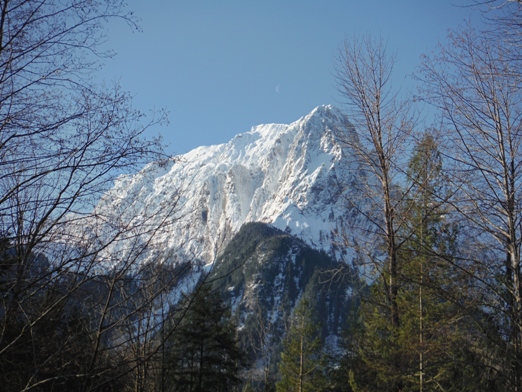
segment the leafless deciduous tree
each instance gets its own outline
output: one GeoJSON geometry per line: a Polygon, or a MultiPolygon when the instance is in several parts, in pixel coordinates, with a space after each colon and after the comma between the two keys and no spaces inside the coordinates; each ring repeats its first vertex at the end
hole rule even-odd
{"type": "Polygon", "coordinates": [[[522,278],[520,249],[522,238],[522,169],[522,78],[519,61],[512,56],[507,56],[510,44],[499,40],[493,40],[467,26],[451,35],[451,44],[447,47],[441,47],[437,54],[426,58],[422,65],[422,77],[425,84],[424,97],[441,111],[445,122],[445,150],[453,187],[457,190],[451,201],[454,210],[459,214],[463,233],[467,235],[468,243],[460,250],[462,257],[458,264],[471,276],[473,283],[473,294],[479,301],[489,320],[493,320],[500,333],[495,340],[496,356],[491,351],[488,359],[494,368],[503,375],[509,390],[520,391],[522,387],[522,278]]]}
{"type": "MultiPolygon", "coordinates": [[[[388,53],[385,42],[368,37],[346,41],[340,52],[337,64],[337,74],[338,88],[350,109],[351,119],[354,123],[354,128],[345,130],[338,135],[341,141],[350,147],[360,165],[359,170],[367,174],[368,182],[366,188],[359,190],[369,208],[365,211],[359,211],[374,227],[378,236],[383,239],[385,262],[379,257],[374,265],[378,267],[380,276],[386,277],[386,299],[392,325],[399,326],[400,320],[396,300],[399,286],[398,277],[398,252],[402,242],[398,236],[402,222],[397,212],[405,196],[394,186],[402,175],[407,164],[405,150],[412,129],[413,119],[410,103],[402,101],[392,87],[391,80],[395,58],[388,53]],[[386,266],[387,271],[383,273],[382,266],[386,266]]],[[[375,249],[374,243],[371,252],[375,249]]]]}
{"type": "Polygon", "coordinates": [[[484,24],[483,29],[485,34],[492,40],[500,40],[509,45],[503,48],[508,50],[503,54],[512,59],[521,59],[520,52],[522,45],[522,2],[518,0],[472,0],[470,3],[473,8],[477,8],[481,13],[484,24]]]}
{"type": "Polygon", "coordinates": [[[163,112],[148,119],[131,107],[129,95],[115,87],[99,87],[92,83],[92,73],[108,53],[99,50],[105,38],[103,27],[108,18],[118,18],[136,29],[132,15],[125,13],[123,0],[2,0],[0,4],[0,232],[2,240],[0,259],[0,372],[10,375],[6,389],[28,390],[68,384],[70,390],[93,390],[135,371],[145,371],[143,361],[159,349],[147,347],[150,336],[158,331],[161,321],[156,315],[163,307],[160,300],[182,274],[182,270],[174,271],[166,281],[163,271],[155,271],[163,280],[155,280],[142,262],[144,253],[153,247],[155,238],[171,223],[178,200],[170,200],[136,219],[129,219],[133,196],[129,194],[129,210],[118,212],[94,208],[117,177],[136,170],[148,162],[162,158],[160,140],[147,140],[143,135],[147,127],[165,121],[163,112]],[[138,277],[147,290],[133,291],[130,277],[138,277]],[[123,354],[134,342],[135,354],[133,358],[123,354]],[[118,352],[124,360],[115,365],[118,352]]]}

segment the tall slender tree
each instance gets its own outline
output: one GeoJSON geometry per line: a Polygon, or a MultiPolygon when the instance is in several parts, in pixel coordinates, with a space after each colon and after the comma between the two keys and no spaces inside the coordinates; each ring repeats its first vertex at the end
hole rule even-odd
{"type": "MultiPolygon", "coordinates": [[[[400,272],[401,267],[400,250],[402,243],[398,233],[403,229],[404,219],[399,213],[407,197],[397,185],[404,176],[404,168],[406,164],[407,148],[414,124],[414,118],[410,101],[401,99],[391,83],[395,57],[389,54],[384,42],[367,37],[347,41],[340,52],[337,68],[337,77],[339,90],[351,110],[351,119],[355,125],[338,132],[339,140],[352,150],[358,165],[357,170],[367,175],[367,183],[363,188],[358,189],[361,203],[354,203],[353,199],[347,200],[351,207],[357,208],[362,217],[357,222],[364,221],[363,230],[370,230],[358,238],[356,243],[347,236],[349,246],[354,246],[365,261],[370,261],[360,271],[372,273],[369,279],[381,278],[383,285],[375,286],[382,290],[382,298],[389,325],[388,331],[394,335],[401,325],[398,298],[401,285],[400,272]],[[375,246],[375,240],[380,244],[375,246]]],[[[402,366],[401,360],[397,357],[391,361],[396,370],[392,373],[399,374],[402,366]]],[[[400,381],[394,388],[399,391],[402,387],[400,381]]],[[[347,233],[357,228],[349,227],[347,233]]]]}
{"type": "Polygon", "coordinates": [[[281,380],[276,385],[277,392],[318,392],[325,389],[325,382],[323,373],[325,364],[319,332],[319,326],[314,322],[313,317],[309,303],[307,299],[303,298],[296,307],[294,314],[291,320],[291,324],[284,341],[284,347],[281,357],[281,362],[279,367],[281,375],[281,380]]]}
{"type": "Polygon", "coordinates": [[[399,273],[401,285],[396,299],[401,317],[401,325],[393,329],[387,319],[386,303],[382,288],[386,283],[386,279],[380,278],[373,282],[370,293],[361,306],[361,326],[351,330],[346,366],[352,388],[356,391],[387,390],[397,389],[419,391],[443,389],[465,391],[489,390],[491,386],[486,383],[487,377],[476,370],[477,358],[472,350],[467,349],[469,343],[467,333],[473,330],[473,325],[467,312],[463,311],[461,293],[469,289],[465,275],[451,262],[455,256],[458,228],[448,211],[449,206],[445,202],[451,190],[442,170],[442,157],[432,133],[425,133],[416,143],[406,171],[406,180],[403,185],[410,196],[402,205],[401,215],[404,220],[403,230],[397,232],[402,244],[399,254],[401,262],[399,273]]]}
{"type": "MultiPolygon", "coordinates": [[[[398,326],[400,322],[396,299],[399,287],[398,274],[399,262],[398,253],[401,245],[397,235],[402,223],[397,211],[404,198],[397,190],[394,183],[402,174],[403,160],[405,150],[412,128],[411,105],[406,101],[401,101],[398,95],[393,89],[391,81],[395,57],[388,54],[386,46],[382,40],[375,40],[369,37],[347,41],[340,52],[337,68],[338,88],[351,110],[351,118],[355,126],[338,133],[338,138],[354,152],[360,166],[358,170],[364,171],[368,176],[367,188],[360,189],[362,196],[371,204],[367,210],[360,211],[373,225],[375,233],[384,241],[385,264],[387,271],[386,296],[389,310],[390,322],[393,326],[398,326]]],[[[381,271],[383,263],[378,259],[374,265],[381,271]]]]}

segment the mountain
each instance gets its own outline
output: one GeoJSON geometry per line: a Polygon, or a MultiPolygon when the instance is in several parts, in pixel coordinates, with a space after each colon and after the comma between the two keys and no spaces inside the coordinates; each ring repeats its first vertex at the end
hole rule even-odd
{"type": "Polygon", "coordinates": [[[337,262],[323,251],[318,251],[296,237],[266,224],[255,222],[250,222],[243,225],[239,231],[228,244],[223,252],[217,259],[207,279],[218,290],[231,309],[239,329],[240,344],[249,354],[250,365],[244,377],[254,385],[263,385],[267,388],[267,381],[276,379],[283,339],[290,323],[290,316],[301,298],[306,296],[315,319],[310,321],[320,326],[321,338],[325,352],[335,353],[339,348],[339,342],[347,326],[349,315],[355,310],[359,296],[355,293],[362,287],[354,270],[346,264],[337,262]]]}
{"type": "MultiPolygon", "coordinates": [[[[272,384],[278,377],[277,365],[282,347],[282,340],[288,329],[291,315],[300,299],[306,295],[320,329],[325,351],[337,349],[349,315],[357,305],[357,291],[363,287],[350,263],[355,254],[341,242],[341,235],[353,235],[348,228],[370,228],[360,211],[368,211],[369,203],[360,192],[371,179],[358,161],[356,152],[349,147],[357,142],[353,126],[345,115],[333,106],[316,107],[312,112],[292,123],[259,125],[223,144],[202,147],[164,161],[151,163],[135,174],[120,176],[110,191],[104,194],[93,212],[70,230],[87,244],[84,251],[88,251],[88,244],[96,240],[105,245],[101,254],[96,254],[94,266],[105,274],[103,259],[127,277],[140,279],[148,267],[170,268],[181,273],[175,274],[174,287],[168,287],[166,301],[154,305],[163,312],[165,307],[176,304],[184,293],[189,293],[202,278],[222,293],[239,328],[239,337],[251,360],[245,376],[259,388],[272,384]]],[[[372,241],[366,229],[365,240],[372,241]]]]}
{"type": "MultiPolygon", "coordinates": [[[[112,189],[98,203],[97,214],[106,216],[105,221],[126,226],[141,223],[149,227],[162,226],[148,246],[149,251],[143,258],[164,261],[191,259],[204,264],[212,263],[245,222],[264,222],[288,233],[292,233],[313,247],[335,255],[334,235],[343,221],[357,219],[354,206],[364,202],[347,203],[355,198],[352,190],[367,182],[352,152],[337,136],[355,138],[353,127],[346,116],[336,108],[328,105],[317,107],[309,114],[290,124],[271,124],[254,126],[249,132],[238,135],[226,144],[200,147],[164,162],[150,164],[137,174],[120,177],[112,189]]],[[[148,231],[132,234],[133,241],[140,237],[142,243],[148,243],[148,231]]],[[[125,250],[125,240],[111,246],[121,255],[125,250]]]]}

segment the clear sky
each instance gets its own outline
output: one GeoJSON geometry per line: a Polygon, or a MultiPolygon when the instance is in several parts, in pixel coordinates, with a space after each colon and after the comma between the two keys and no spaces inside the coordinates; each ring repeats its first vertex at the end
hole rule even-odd
{"type": "Polygon", "coordinates": [[[109,81],[119,81],[123,89],[132,92],[135,107],[145,112],[163,107],[170,112],[168,125],[150,130],[149,135],[161,134],[169,145],[166,151],[172,155],[184,153],[198,146],[222,143],[258,124],[267,123],[289,123],[307,114],[318,105],[330,103],[342,108],[342,98],[338,95],[335,84],[335,59],[341,43],[354,35],[371,34],[387,39],[389,49],[396,52],[395,86],[409,90],[413,83],[408,76],[415,70],[421,54],[432,51],[439,41],[444,41],[448,28],[454,28],[469,18],[478,19],[477,11],[461,6],[470,2],[453,0],[220,0],[127,0],[128,6],[141,20],[142,33],[133,33],[123,21],[110,21],[108,46],[116,51],[116,57],[107,61],[99,77],[109,81]]]}

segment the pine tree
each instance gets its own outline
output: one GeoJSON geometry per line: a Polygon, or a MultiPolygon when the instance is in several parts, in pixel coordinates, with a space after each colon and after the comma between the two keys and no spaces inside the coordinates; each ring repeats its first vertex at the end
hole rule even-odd
{"type": "MultiPolygon", "coordinates": [[[[232,390],[239,382],[238,375],[240,363],[242,356],[237,343],[236,335],[237,329],[230,317],[230,312],[217,292],[211,290],[210,286],[202,285],[195,295],[185,297],[176,311],[181,317],[180,323],[175,330],[175,334],[167,343],[168,368],[167,377],[170,391],[198,392],[209,391],[223,392],[232,390]]],[[[175,316],[171,321],[176,320],[175,316]]]]}
{"type": "Polygon", "coordinates": [[[348,357],[348,375],[354,391],[391,390],[425,391],[439,389],[451,391],[482,390],[476,382],[482,378],[473,368],[474,353],[469,350],[465,334],[472,328],[459,300],[459,291],[466,289],[464,276],[457,267],[453,257],[458,229],[446,216],[445,195],[448,189],[444,176],[441,158],[435,137],[427,133],[416,144],[406,172],[407,180],[405,186],[410,197],[404,203],[400,212],[404,225],[399,232],[400,244],[400,289],[397,295],[397,305],[401,320],[399,328],[390,326],[385,294],[387,278],[385,272],[373,283],[368,297],[361,307],[359,328],[354,327],[348,357]]]}
{"type": "Polygon", "coordinates": [[[324,367],[324,358],[321,352],[322,349],[318,325],[313,323],[313,319],[309,301],[305,298],[300,301],[291,320],[291,327],[287,334],[284,343],[284,350],[281,355],[281,362],[279,367],[281,375],[281,381],[277,383],[276,388],[277,392],[316,392],[324,389],[324,381],[322,371],[324,367]]]}
{"type": "Polygon", "coordinates": [[[407,225],[402,254],[404,261],[404,268],[402,272],[404,283],[400,300],[403,314],[406,321],[402,329],[400,339],[401,350],[414,353],[409,359],[409,371],[407,375],[407,381],[411,389],[422,391],[437,388],[448,390],[481,390],[474,382],[482,377],[469,365],[474,355],[468,348],[470,344],[466,335],[472,328],[461,294],[462,290],[467,290],[467,278],[458,267],[458,262],[455,257],[458,231],[458,226],[449,218],[451,211],[446,201],[451,191],[448,181],[443,170],[443,163],[437,140],[432,133],[425,132],[416,144],[407,169],[407,184],[412,196],[406,206],[407,225]]]}

